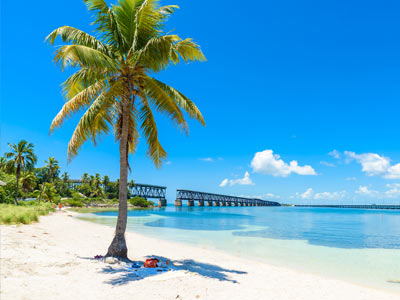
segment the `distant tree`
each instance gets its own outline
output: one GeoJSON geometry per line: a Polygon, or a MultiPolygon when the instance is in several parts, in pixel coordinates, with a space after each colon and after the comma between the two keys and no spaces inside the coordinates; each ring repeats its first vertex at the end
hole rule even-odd
{"type": "Polygon", "coordinates": [[[88,173],[84,173],[81,178],[81,181],[84,183],[89,183],[90,178],[88,173]]]}
{"type": "Polygon", "coordinates": [[[65,172],[61,175],[61,180],[57,182],[57,186],[61,196],[65,197],[69,197],[72,195],[71,186],[69,173],[65,172]]]}
{"type": "Polygon", "coordinates": [[[58,161],[54,158],[56,157],[49,157],[49,158],[46,162],[45,160],[46,165],[44,168],[47,172],[46,180],[42,183],[42,185],[41,192],[38,199],[39,203],[41,200],[41,198],[44,190],[46,186],[44,183],[49,182],[54,182],[54,178],[55,179],[60,168],[58,164],[58,161]]]}
{"type": "Polygon", "coordinates": [[[21,187],[23,192],[26,193],[33,190],[35,188],[37,179],[33,172],[24,172],[23,174],[22,172],[20,179],[19,179],[21,187]]]}
{"type": "Polygon", "coordinates": [[[0,157],[0,171],[5,171],[6,169],[7,159],[4,157],[0,157]]]}
{"type": "Polygon", "coordinates": [[[205,124],[202,114],[192,101],[176,89],[156,79],[152,75],[180,62],[204,61],[205,58],[199,46],[190,39],[182,39],[177,35],[162,32],[169,16],[176,10],[177,6],[173,5],[160,7],[157,0],[119,0],[118,4],[109,6],[105,0],[85,0],[87,7],[94,14],[97,37],[69,26],[63,26],[53,31],[47,38],[52,45],[58,36],[67,44],[57,49],[54,60],[63,68],[69,66],[80,68],[65,81],[63,88],[68,100],[53,121],[50,130],[60,127],[65,119],[82,109],[86,110],[79,122],[68,145],[68,155],[69,159],[76,155],[83,144],[90,139],[95,144],[98,137],[109,132],[111,126],[119,145],[120,166],[119,209],[115,235],[106,255],[127,258],[127,248],[125,238],[127,219],[127,196],[128,156],[135,153],[141,131],[148,145],[148,154],[158,168],[168,155],[159,142],[157,127],[153,112],[158,111],[168,116],[177,127],[188,133],[188,126],[183,113],[184,109],[190,117],[205,124]]]}
{"type": "Polygon", "coordinates": [[[102,179],[99,173],[95,173],[97,174],[94,176],[93,182],[91,186],[92,190],[91,193],[91,197],[104,197],[104,191],[102,187],[102,179]]]}
{"type": "Polygon", "coordinates": [[[45,182],[39,185],[40,191],[36,191],[36,195],[37,194],[43,198],[43,200],[50,202],[54,202],[55,198],[57,194],[57,191],[55,187],[54,183],[50,182],[45,182]]]}
{"type": "Polygon", "coordinates": [[[8,159],[6,166],[6,170],[10,173],[15,173],[16,177],[16,191],[14,203],[16,205],[18,205],[19,180],[20,178],[21,172],[33,170],[35,164],[37,160],[37,158],[33,151],[34,147],[33,143],[29,143],[25,140],[21,140],[18,144],[8,144],[11,149],[10,152],[5,153],[5,158],[8,159]]]}

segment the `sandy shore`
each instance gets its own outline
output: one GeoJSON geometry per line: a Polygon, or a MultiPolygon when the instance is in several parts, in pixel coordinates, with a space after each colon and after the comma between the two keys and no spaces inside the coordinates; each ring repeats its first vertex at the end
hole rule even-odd
{"type": "Polygon", "coordinates": [[[41,218],[40,222],[32,225],[12,226],[1,226],[1,289],[0,300],[63,299],[147,299],[213,299],[260,299],[287,300],[291,299],[316,300],[370,299],[372,300],[399,299],[399,295],[371,289],[340,281],[247,260],[221,253],[155,239],[131,233],[127,233],[127,238],[130,260],[143,260],[149,256],[163,257],[173,262],[177,270],[158,274],[139,279],[134,272],[128,271],[125,264],[108,264],[92,259],[95,254],[104,254],[113,235],[113,230],[108,227],[79,220],[72,217],[70,212],[63,211],[41,218]]]}

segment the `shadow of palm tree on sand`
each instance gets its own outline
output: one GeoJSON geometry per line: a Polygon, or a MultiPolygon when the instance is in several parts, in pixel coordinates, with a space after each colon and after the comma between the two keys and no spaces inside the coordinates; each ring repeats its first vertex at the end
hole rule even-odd
{"type": "MultiPolygon", "coordinates": [[[[163,262],[168,261],[172,263],[175,271],[185,271],[197,274],[204,277],[209,278],[215,279],[221,281],[227,281],[233,283],[239,283],[230,277],[231,274],[247,274],[247,272],[237,270],[227,269],[221,267],[216,265],[200,262],[196,261],[192,259],[176,260],[172,260],[164,257],[151,255],[153,256],[148,256],[148,258],[156,258],[163,262]]],[[[145,274],[141,273],[139,276],[137,273],[130,269],[118,267],[114,268],[110,266],[102,268],[102,272],[112,274],[117,274],[119,275],[105,282],[112,285],[123,285],[133,281],[141,280],[148,277],[155,276],[165,273],[166,272],[157,272],[157,269],[149,270],[145,274]]]]}

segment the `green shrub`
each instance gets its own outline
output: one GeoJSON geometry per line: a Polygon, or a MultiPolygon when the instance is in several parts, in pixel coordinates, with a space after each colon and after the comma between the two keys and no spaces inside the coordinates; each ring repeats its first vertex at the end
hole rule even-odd
{"type": "Polygon", "coordinates": [[[146,199],[136,196],[135,197],[128,200],[131,205],[138,207],[144,207],[142,208],[154,206],[154,202],[146,200],[146,199]]]}
{"type": "Polygon", "coordinates": [[[75,207],[83,207],[84,205],[81,200],[71,199],[69,199],[65,201],[68,206],[75,207]]]}

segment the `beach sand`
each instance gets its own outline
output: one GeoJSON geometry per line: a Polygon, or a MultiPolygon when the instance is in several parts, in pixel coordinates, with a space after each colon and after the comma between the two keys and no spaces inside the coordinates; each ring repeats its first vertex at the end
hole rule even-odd
{"type": "Polygon", "coordinates": [[[92,259],[96,255],[105,253],[113,235],[113,228],[79,220],[71,216],[75,213],[61,211],[41,218],[39,223],[17,226],[1,226],[1,287],[0,300],[86,299],[133,299],[137,300],[166,299],[255,299],[288,300],[292,299],[313,300],[369,299],[374,300],[399,299],[399,295],[368,288],[337,280],[240,258],[223,253],[151,238],[133,233],[126,233],[130,259],[142,261],[146,258],[156,256],[173,262],[176,270],[138,279],[134,272],[127,270],[126,264],[110,264],[92,259]]]}

